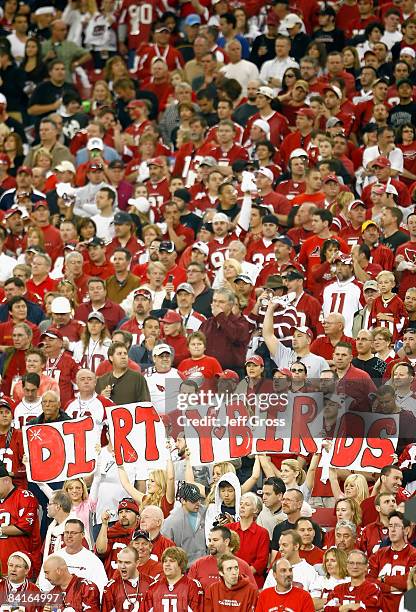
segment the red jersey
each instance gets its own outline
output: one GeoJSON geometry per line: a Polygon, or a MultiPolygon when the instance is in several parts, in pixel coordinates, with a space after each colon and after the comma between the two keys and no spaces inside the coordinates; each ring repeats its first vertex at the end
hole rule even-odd
{"type": "Polygon", "coordinates": [[[147,592],[143,606],[143,612],[164,612],[172,610],[176,612],[203,612],[203,600],[204,594],[201,586],[199,582],[184,575],[175,585],[170,585],[164,575],[161,578],[152,583],[147,592]]]}
{"type": "Polygon", "coordinates": [[[58,281],[47,276],[41,283],[36,284],[32,278],[27,281],[26,286],[27,291],[31,293],[35,297],[36,301],[39,305],[43,307],[43,303],[44,297],[46,293],[51,291],[55,291],[58,281]]]}
{"type": "Polygon", "coordinates": [[[276,192],[284,196],[289,200],[291,200],[295,197],[305,192],[305,182],[303,181],[299,182],[289,179],[279,183],[275,188],[275,192],[276,192]]]}
{"type": "Polygon", "coordinates": [[[186,180],[190,171],[196,173],[197,168],[202,160],[204,156],[210,156],[215,145],[211,142],[205,142],[199,147],[195,148],[193,144],[190,142],[182,145],[176,153],[175,164],[172,173],[173,176],[180,177],[180,176],[186,180]]]}
{"type": "Polygon", "coordinates": [[[1,387],[1,391],[7,395],[11,395],[12,386],[17,377],[22,377],[26,372],[26,350],[19,350],[9,347],[4,351],[5,359],[3,365],[3,370],[1,373],[2,378],[1,387]]]}
{"type": "Polygon", "coordinates": [[[283,140],[279,149],[281,157],[283,161],[287,167],[290,157],[290,153],[295,149],[300,148],[306,151],[308,150],[309,144],[311,139],[311,135],[309,134],[304,137],[301,134],[297,129],[296,131],[288,134],[283,140]]]}
{"type": "Polygon", "coordinates": [[[321,312],[321,305],[317,299],[307,293],[303,292],[293,304],[297,310],[298,324],[302,326],[306,326],[310,327],[315,335],[321,312]]]}
{"type": "Polygon", "coordinates": [[[0,461],[4,463],[8,472],[13,475],[13,483],[20,488],[27,488],[27,480],[26,469],[22,461],[24,453],[22,434],[21,430],[17,430],[12,427],[7,434],[0,434],[0,461]]]}
{"type": "Polygon", "coordinates": [[[152,209],[157,217],[156,221],[160,219],[161,213],[161,209],[164,203],[171,199],[171,194],[169,190],[169,181],[165,178],[153,184],[149,178],[145,183],[148,193],[147,198],[150,204],[152,209]]]}
{"type": "MultiPolygon", "coordinates": [[[[185,241],[185,247],[190,246],[194,243],[195,239],[194,231],[190,228],[184,225],[179,223],[176,227],[173,228],[177,235],[182,237],[185,241]]],[[[167,232],[162,238],[165,242],[170,240],[169,234],[167,232]]]]}
{"type": "Polygon", "coordinates": [[[151,578],[151,581],[156,580],[162,573],[162,565],[159,561],[149,558],[146,562],[138,566],[139,571],[150,578],[151,578]]]}
{"type": "Polygon", "coordinates": [[[120,575],[109,581],[103,591],[102,604],[101,612],[116,612],[120,611],[135,612],[138,610],[151,583],[149,577],[141,573],[137,579],[123,580],[120,575]]]}
{"type": "Polygon", "coordinates": [[[289,134],[289,124],[287,118],[283,115],[276,111],[275,111],[267,118],[261,117],[260,113],[256,113],[248,119],[244,134],[244,142],[248,140],[251,128],[254,122],[258,119],[263,119],[270,125],[270,140],[274,146],[279,146],[285,136],[289,134]]]}
{"type": "Polygon", "coordinates": [[[60,232],[57,228],[49,224],[49,225],[43,227],[39,227],[43,234],[44,242],[44,248],[45,252],[49,254],[52,259],[54,263],[56,259],[63,254],[63,243],[60,232]]]}
{"type": "MultiPolygon", "coordinates": [[[[306,285],[313,294],[316,287],[316,282],[312,274],[313,268],[321,263],[320,256],[321,251],[320,250],[322,245],[326,239],[320,237],[315,235],[306,240],[302,246],[298,258],[299,263],[305,268],[307,276],[306,277],[306,285]]],[[[341,239],[338,237],[334,237],[340,242],[340,250],[344,253],[349,253],[348,245],[341,239]]]]}
{"type": "Polygon", "coordinates": [[[49,593],[55,595],[61,595],[63,599],[62,603],[58,605],[53,604],[53,610],[57,612],[64,612],[69,609],[73,612],[100,612],[100,594],[98,588],[94,582],[72,575],[72,579],[64,591],[59,586],[55,586],[49,593]]]}
{"type": "Polygon", "coordinates": [[[263,268],[264,264],[266,264],[274,260],[275,260],[274,244],[271,240],[261,237],[252,241],[251,241],[247,249],[246,261],[256,264],[259,268],[263,268]]]}
{"type": "Polygon", "coordinates": [[[1,537],[0,554],[0,565],[3,573],[7,573],[7,561],[10,555],[17,551],[26,552],[30,557],[33,549],[32,541],[39,538],[38,503],[33,494],[27,490],[14,487],[10,493],[2,500],[0,500],[0,527],[13,526],[17,527],[22,532],[20,535],[1,537]]]}
{"type": "Polygon", "coordinates": [[[401,596],[407,588],[407,577],[411,568],[416,564],[416,549],[408,543],[401,551],[392,550],[391,546],[381,548],[369,558],[369,578],[373,581],[381,588],[382,594],[382,608],[384,612],[397,612],[401,596]],[[383,582],[379,579],[383,577],[383,582]]]}
{"type": "Polygon", "coordinates": [[[127,30],[127,41],[129,49],[139,49],[140,46],[149,42],[152,24],[156,17],[155,8],[156,0],[123,0],[120,13],[119,22],[119,26],[124,26],[127,30]]]}
{"type": "Polygon", "coordinates": [[[312,598],[309,593],[298,587],[292,586],[286,593],[278,593],[275,587],[267,588],[260,593],[256,607],[256,612],[284,612],[290,610],[294,612],[298,611],[307,612],[315,612],[315,607],[312,598]]]}
{"type": "Polygon", "coordinates": [[[90,261],[86,261],[84,264],[84,271],[87,276],[91,277],[100,278],[105,280],[111,276],[115,273],[113,264],[107,260],[103,265],[98,265],[90,261]]]}
{"type": "MultiPolygon", "coordinates": [[[[219,580],[218,566],[216,557],[211,555],[207,555],[195,561],[191,566],[188,572],[188,577],[198,580],[201,584],[205,592],[211,585],[219,580]]],[[[254,578],[254,576],[248,564],[245,560],[238,558],[239,571],[240,575],[246,576],[251,584],[257,588],[257,584],[254,578]]]]}
{"type": "Polygon", "coordinates": [[[118,521],[113,526],[108,529],[107,538],[108,541],[106,553],[97,555],[102,558],[107,575],[110,579],[113,575],[114,571],[117,570],[117,554],[130,543],[132,534],[136,526],[130,529],[123,529],[118,521]]]}
{"type": "Polygon", "coordinates": [[[34,603],[36,600],[36,594],[40,594],[41,592],[37,586],[26,579],[16,587],[16,583],[12,583],[6,578],[0,579],[0,602],[8,608],[2,606],[0,609],[4,610],[13,609],[18,609],[22,604],[22,598],[26,599],[24,608],[25,612],[41,612],[43,609],[43,603],[38,602],[39,606],[35,603],[32,605],[28,605],[28,596],[32,595],[34,603]]]}
{"type": "MultiPolygon", "coordinates": [[[[310,347],[310,351],[315,354],[320,356],[327,360],[332,360],[333,354],[335,347],[327,336],[318,336],[313,342],[310,347]]],[[[354,357],[356,356],[355,343],[354,339],[343,334],[339,341],[342,342],[347,342],[351,344],[353,348],[353,353],[354,357]]]]}
{"type": "Polygon", "coordinates": [[[167,271],[163,284],[164,285],[169,282],[169,277],[171,276],[173,277],[172,282],[176,290],[178,285],[186,281],[186,270],[177,264],[176,264],[167,271]]]}
{"type": "MultiPolygon", "coordinates": [[[[408,145],[398,144],[398,147],[402,150],[403,156],[403,163],[404,169],[414,174],[416,173],[416,143],[414,141],[408,145]]],[[[401,179],[406,185],[411,186],[414,181],[401,175],[401,179]]]]}
{"type": "Polygon", "coordinates": [[[308,550],[299,549],[299,555],[301,559],[304,559],[311,565],[321,564],[323,560],[323,556],[324,552],[323,550],[314,545],[313,544],[312,549],[308,550]]]}
{"type": "Polygon", "coordinates": [[[348,583],[337,585],[329,595],[325,606],[325,610],[329,610],[333,612],[338,611],[341,606],[356,603],[360,604],[360,608],[367,610],[369,612],[378,612],[380,609],[380,601],[382,594],[380,588],[375,584],[365,579],[361,585],[353,587],[348,583]]]}
{"type": "MultiPolygon", "coordinates": [[[[415,272],[408,270],[402,270],[400,278],[400,282],[398,285],[398,293],[401,299],[404,299],[407,289],[411,287],[415,287],[416,283],[416,276],[415,272]]],[[[408,241],[397,248],[396,252],[396,256],[401,255],[403,256],[405,261],[410,262],[416,264],[416,241],[408,241]]]]}
{"type": "MultiPolygon", "coordinates": [[[[362,519],[361,523],[363,527],[378,520],[378,514],[375,508],[375,496],[371,496],[363,500],[360,505],[362,513],[362,519]]],[[[406,502],[412,495],[404,488],[400,487],[396,495],[396,502],[398,506],[402,502],[406,502]]]]}
{"type": "Polygon", "coordinates": [[[380,547],[382,540],[386,540],[388,536],[388,528],[384,526],[381,522],[375,521],[365,526],[362,531],[360,536],[359,543],[359,548],[369,557],[378,551],[380,547]]]}
{"type": "MultiPolygon", "coordinates": [[[[389,248],[382,244],[378,244],[371,249],[371,255],[370,262],[381,266],[383,270],[392,271],[394,266],[395,256],[394,252],[389,248]]],[[[398,248],[400,248],[404,245],[402,245],[398,248]]]]}
{"type": "Polygon", "coordinates": [[[388,328],[393,335],[393,341],[395,341],[401,336],[402,332],[407,326],[409,320],[408,315],[403,302],[399,296],[395,295],[387,302],[385,302],[380,295],[374,300],[369,317],[368,323],[370,328],[383,327],[388,328]],[[394,315],[394,321],[378,320],[377,315],[380,313],[394,315]]]}
{"type": "Polygon", "coordinates": [[[133,336],[133,344],[139,344],[139,340],[141,336],[143,327],[143,323],[141,321],[137,321],[136,317],[133,317],[121,325],[119,329],[130,332],[133,336]]]}
{"type": "Polygon", "coordinates": [[[142,80],[145,80],[151,76],[151,67],[152,59],[156,57],[161,58],[165,61],[168,66],[170,72],[177,69],[180,70],[183,68],[185,63],[181,54],[177,49],[170,45],[167,45],[164,49],[155,44],[149,44],[142,49],[139,58],[139,63],[137,73],[138,77],[142,80]]]}
{"type": "Polygon", "coordinates": [[[165,536],[160,533],[152,541],[152,556],[156,556],[159,561],[161,561],[161,558],[164,551],[165,550],[170,547],[175,546],[174,542],[165,536]]]}
{"type": "Polygon", "coordinates": [[[230,166],[237,160],[248,160],[248,154],[246,149],[239,145],[235,144],[227,151],[225,151],[219,146],[213,148],[210,154],[213,157],[217,160],[219,166],[230,166]]]}
{"type": "Polygon", "coordinates": [[[74,386],[75,378],[80,366],[76,363],[68,352],[65,351],[55,359],[48,359],[43,373],[57,381],[60,388],[61,404],[64,406],[74,398],[74,386]]]}

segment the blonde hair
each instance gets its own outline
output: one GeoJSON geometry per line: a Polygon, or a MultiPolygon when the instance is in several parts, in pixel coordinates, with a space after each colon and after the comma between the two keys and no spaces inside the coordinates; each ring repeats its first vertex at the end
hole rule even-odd
{"type": "Polygon", "coordinates": [[[296,482],[298,486],[302,485],[305,482],[306,478],[306,472],[302,469],[298,460],[296,459],[286,459],[281,462],[281,465],[285,465],[291,469],[293,471],[299,473],[296,477],[296,482]]]}
{"type": "Polygon", "coordinates": [[[346,502],[350,506],[351,512],[351,520],[357,526],[361,524],[362,517],[362,513],[361,509],[360,504],[355,498],[349,498],[343,497],[345,498],[340,498],[336,501],[335,506],[335,513],[337,508],[337,507],[340,502],[346,502]]]}
{"type": "Polygon", "coordinates": [[[359,504],[365,499],[369,497],[369,490],[367,482],[364,476],[360,474],[351,474],[345,479],[344,486],[344,490],[346,485],[351,483],[355,484],[357,490],[357,494],[354,498],[359,504]]]}
{"type": "Polygon", "coordinates": [[[334,546],[326,550],[323,556],[323,560],[322,565],[324,571],[327,578],[329,578],[329,574],[326,570],[326,563],[327,556],[330,552],[334,555],[337,562],[338,567],[338,571],[340,578],[344,578],[348,575],[347,568],[347,555],[344,550],[339,549],[334,546]]]}
{"type": "Polygon", "coordinates": [[[166,471],[162,469],[157,469],[152,471],[151,471],[149,476],[153,476],[155,483],[155,492],[151,493],[146,493],[142,501],[142,506],[147,506],[151,505],[160,506],[163,498],[166,494],[167,486],[167,480],[166,471]]]}
{"type": "Polygon", "coordinates": [[[65,481],[63,487],[63,491],[65,491],[65,493],[68,493],[68,489],[72,482],[78,482],[81,484],[83,492],[82,493],[82,501],[86,501],[88,499],[89,493],[88,495],[88,490],[85,482],[84,479],[80,478],[76,478],[72,479],[69,479],[65,481]]]}
{"type": "Polygon", "coordinates": [[[395,279],[395,277],[393,273],[387,270],[384,270],[380,272],[379,273],[376,277],[376,281],[378,281],[382,278],[384,278],[388,279],[394,283],[396,282],[395,279]]]}
{"type": "MultiPolygon", "coordinates": [[[[222,462],[218,462],[213,465],[213,470],[218,467],[222,476],[227,473],[231,473],[236,474],[236,470],[232,463],[227,461],[222,462]]],[[[207,507],[210,503],[214,503],[215,499],[215,493],[218,482],[212,484],[209,494],[206,497],[206,503],[207,507]]]]}
{"type": "Polygon", "coordinates": [[[331,213],[336,214],[336,215],[346,210],[348,206],[355,198],[354,194],[348,191],[343,191],[338,194],[335,201],[330,208],[331,213]]]}

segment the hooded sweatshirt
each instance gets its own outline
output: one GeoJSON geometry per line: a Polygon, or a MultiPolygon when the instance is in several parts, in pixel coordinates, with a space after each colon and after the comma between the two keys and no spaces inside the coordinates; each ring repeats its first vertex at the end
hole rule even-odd
{"type": "Polygon", "coordinates": [[[208,505],[205,521],[205,531],[206,541],[208,541],[208,535],[213,526],[217,516],[228,509],[224,508],[220,493],[219,487],[220,483],[225,482],[229,483],[235,489],[235,500],[234,505],[235,509],[235,517],[234,521],[239,521],[238,510],[240,505],[241,491],[241,486],[236,474],[229,472],[220,477],[215,488],[215,502],[208,505]]]}
{"type": "Polygon", "coordinates": [[[210,586],[206,592],[204,606],[204,612],[223,612],[230,611],[235,612],[239,611],[244,612],[254,612],[258,596],[258,588],[252,585],[246,577],[240,576],[238,583],[234,586],[230,588],[226,586],[222,578],[210,586]]]}

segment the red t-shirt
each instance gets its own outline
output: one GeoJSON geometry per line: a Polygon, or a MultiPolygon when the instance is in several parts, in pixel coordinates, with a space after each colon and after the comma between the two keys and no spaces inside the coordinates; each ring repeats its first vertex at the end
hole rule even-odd
{"type": "Polygon", "coordinates": [[[204,355],[202,358],[198,359],[187,358],[180,362],[178,366],[178,371],[182,374],[184,379],[195,373],[199,373],[206,379],[212,379],[216,374],[220,374],[222,371],[222,367],[216,358],[204,355]]]}
{"type": "Polygon", "coordinates": [[[275,612],[282,611],[282,612],[290,610],[294,611],[311,612],[315,612],[315,607],[312,598],[308,592],[298,587],[293,586],[285,593],[278,593],[274,587],[268,588],[260,593],[256,608],[256,612],[275,612]]]}

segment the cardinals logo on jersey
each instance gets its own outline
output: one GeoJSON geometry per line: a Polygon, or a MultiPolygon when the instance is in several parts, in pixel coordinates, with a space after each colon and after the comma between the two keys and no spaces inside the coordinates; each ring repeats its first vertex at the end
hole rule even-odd
{"type": "Polygon", "coordinates": [[[407,261],[414,263],[416,263],[416,251],[409,248],[404,248],[407,261]]]}
{"type": "Polygon", "coordinates": [[[165,387],[161,386],[163,385],[156,384],[157,389],[161,392],[165,392],[165,387]]]}
{"type": "Polygon", "coordinates": [[[318,246],[316,246],[311,252],[309,255],[309,257],[320,257],[320,247],[318,246]]]}

